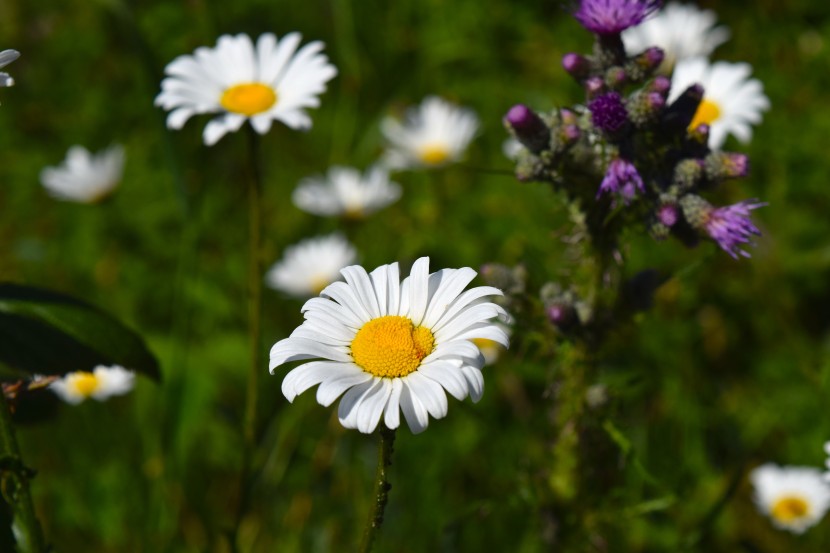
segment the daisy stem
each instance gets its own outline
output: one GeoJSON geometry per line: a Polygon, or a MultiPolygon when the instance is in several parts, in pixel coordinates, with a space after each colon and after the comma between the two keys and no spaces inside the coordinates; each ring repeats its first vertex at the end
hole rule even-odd
{"type": "Polygon", "coordinates": [[[388,493],[391,488],[387,478],[387,470],[390,465],[395,437],[395,430],[387,428],[385,424],[381,423],[380,428],[380,437],[378,455],[378,462],[373,493],[374,500],[370,509],[359,553],[369,553],[372,548],[376,535],[383,522],[384,512],[388,499],[388,493]]]}
{"type": "Polygon", "coordinates": [[[29,488],[29,480],[33,475],[32,471],[23,464],[13,427],[10,408],[4,392],[0,388],[0,471],[2,471],[2,496],[12,509],[16,537],[20,553],[42,553],[46,551],[45,542],[40,524],[36,516],[33,502],[29,488]]]}

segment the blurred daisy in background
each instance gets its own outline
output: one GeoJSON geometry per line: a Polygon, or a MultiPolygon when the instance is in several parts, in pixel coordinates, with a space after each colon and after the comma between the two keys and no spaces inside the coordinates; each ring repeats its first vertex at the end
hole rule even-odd
{"type": "Polygon", "coordinates": [[[399,426],[401,410],[413,434],[427,429],[429,417],[442,419],[448,412],[447,392],[460,401],[470,395],[475,402],[481,398],[484,384],[481,370],[485,360],[473,339],[488,339],[508,347],[508,335],[492,320],[509,317],[503,309],[484,298],[503,295],[494,287],[478,287],[463,291],[477,274],[471,268],[445,269],[429,275],[429,258],[423,257],[415,262],[409,276],[400,282],[398,263],[380,266],[369,274],[361,266],[351,266],[341,270],[346,282],[335,282],[303,306],[305,321],[289,337],[276,343],[270,353],[270,371],[290,361],[316,359],[291,370],[282,382],[283,395],[291,402],[299,394],[318,384],[317,401],[327,407],[342,394],[337,416],[344,427],[370,434],[384,417],[384,425],[393,430],[399,426]]]}
{"type": "Polygon", "coordinates": [[[92,154],[84,147],[77,145],[70,147],[63,163],[57,167],[46,167],[41,171],[40,178],[42,184],[50,195],[61,200],[90,204],[98,202],[110,195],[121,180],[125,161],[124,147],[118,145],[114,145],[96,154],[92,154]]]}
{"type": "Polygon", "coordinates": [[[770,102],[763,92],[763,86],[759,80],[750,78],[752,67],[745,63],[716,62],[712,65],[704,58],[697,57],[679,61],[674,70],[669,98],[669,102],[675,101],[690,85],[699,84],[704,88],[704,96],[693,120],[689,126],[690,131],[702,124],[707,124],[710,128],[709,147],[719,150],[730,133],[740,141],[746,143],[751,139],[752,133],[751,125],[758,124],[762,118],[762,112],[770,108],[770,102]]]}
{"type": "Polygon", "coordinates": [[[768,463],[754,469],[749,477],[755,489],[754,500],[759,510],[770,518],[775,527],[800,534],[820,521],[830,506],[830,487],[824,481],[820,470],[810,467],[796,467],[790,466],[782,467],[768,463]]]}
{"type": "Polygon", "coordinates": [[[516,138],[510,137],[503,141],[502,146],[502,152],[508,159],[513,160],[517,159],[521,151],[524,147],[516,138]]]}
{"type": "Polygon", "coordinates": [[[292,197],[294,204],[299,208],[311,214],[322,216],[343,216],[349,218],[362,218],[397,201],[401,195],[401,186],[390,181],[388,173],[385,169],[378,167],[370,168],[363,176],[357,169],[346,167],[335,166],[330,168],[326,177],[316,176],[303,179],[294,191],[292,197]]]}
{"type": "Polygon", "coordinates": [[[280,41],[272,32],[260,36],[255,47],[250,37],[244,34],[220,36],[214,48],[201,47],[196,49],[193,55],[182,55],[173,60],[164,70],[168,77],[162,81],[162,92],[155,98],[155,104],[171,111],[167,119],[167,127],[178,130],[194,114],[215,113],[221,114],[207,123],[203,133],[204,144],[211,146],[228,132],[237,131],[247,119],[260,135],[268,132],[273,121],[277,120],[294,129],[309,129],[313,124],[304,109],[319,107],[318,95],[326,91],[326,83],[336,75],[337,70],[321,52],[325,45],[318,41],[312,42],[297,50],[302,36],[296,32],[285,35],[280,41]]]}
{"type": "MultiPolygon", "coordinates": [[[[0,69],[19,58],[20,54],[17,50],[8,49],[6,50],[0,51],[0,69]]],[[[7,72],[0,72],[0,87],[9,87],[14,85],[14,80],[7,72]]]]}
{"type": "Polygon", "coordinates": [[[317,295],[327,286],[340,278],[340,270],[347,266],[356,262],[357,256],[356,249],[341,235],[336,233],[328,236],[307,239],[287,248],[281,260],[274,264],[265,275],[266,284],[270,287],[296,297],[306,298],[317,295]]]}
{"type": "Polygon", "coordinates": [[[655,45],[663,50],[664,58],[661,69],[668,74],[678,61],[699,56],[707,57],[720,45],[730,38],[730,30],[724,26],[716,26],[717,18],[712,10],[702,10],[695,5],[670,2],[661,10],[637,26],[626,29],[621,35],[628,53],[637,54],[655,45]]]}
{"type": "Polygon", "coordinates": [[[135,373],[120,366],[115,365],[110,367],[102,366],[97,366],[92,372],[82,371],[68,373],[61,378],[51,383],[48,387],[64,401],[71,404],[78,404],[89,398],[102,401],[114,396],[126,394],[134,388],[135,373]]]}
{"type": "Polygon", "coordinates": [[[441,166],[459,160],[478,130],[479,124],[478,118],[472,110],[456,106],[436,96],[429,96],[423,100],[420,106],[409,108],[406,113],[406,119],[403,124],[394,118],[388,117],[381,122],[381,129],[388,143],[388,149],[384,157],[384,162],[389,168],[398,169],[441,166]]]}

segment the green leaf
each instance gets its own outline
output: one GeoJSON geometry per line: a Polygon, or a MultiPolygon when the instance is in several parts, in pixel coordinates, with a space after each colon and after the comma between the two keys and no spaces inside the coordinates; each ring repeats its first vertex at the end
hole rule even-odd
{"type": "Polygon", "coordinates": [[[141,337],[111,316],[91,305],[76,298],[44,289],[9,283],[0,283],[0,376],[21,376],[27,373],[60,374],[81,370],[90,370],[97,365],[119,365],[158,379],[160,375],[158,362],[141,337]]]}

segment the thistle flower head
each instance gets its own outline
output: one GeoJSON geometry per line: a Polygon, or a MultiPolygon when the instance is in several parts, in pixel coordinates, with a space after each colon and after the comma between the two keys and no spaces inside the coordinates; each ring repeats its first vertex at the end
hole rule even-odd
{"type": "Polygon", "coordinates": [[[597,97],[589,103],[588,107],[592,115],[592,122],[594,126],[610,134],[616,133],[623,129],[628,121],[628,114],[620,94],[616,92],[608,92],[597,97]]]}
{"type": "Polygon", "coordinates": [[[733,258],[737,259],[739,255],[746,257],[750,257],[749,253],[739,248],[743,244],[750,243],[751,235],[761,235],[760,231],[752,222],[750,218],[750,211],[768,204],[754,200],[745,200],[732,205],[711,209],[705,217],[703,225],[706,233],[725,251],[730,254],[733,258]]]}
{"type": "Polygon", "coordinates": [[[662,4],[662,0],[582,0],[574,16],[587,30],[600,35],[610,35],[617,34],[644,21],[646,17],[659,8],[662,4]]]}
{"type": "Polygon", "coordinates": [[[621,158],[616,158],[610,164],[598,190],[597,197],[604,194],[613,193],[621,195],[625,203],[634,198],[638,192],[644,192],[644,185],[642,179],[634,165],[630,162],[621,158]]]}

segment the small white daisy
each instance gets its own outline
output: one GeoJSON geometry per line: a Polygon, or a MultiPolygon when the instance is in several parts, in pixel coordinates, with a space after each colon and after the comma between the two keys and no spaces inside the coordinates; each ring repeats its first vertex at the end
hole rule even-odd
{"type": "Polygon", "coordinates": [[[485,338],[508,347],[508,337],[492,320],[497,317],[507,318],[506,312],[496,304],[484,301],[489,296],[503,295],[494,287],[477,287],[463,291],[477,274],[471,268],[445,269],[429,275],[429,259],[423,256],[414,263],[409,277],[400,282],[398,263],[380,266],[369,274],[361,266],[351,266],[341,270],[346,282],[335,282],[303,306],[305,321],[289,337],[276,343],[270,353],[270,370],[290,361],[317,359],[291,370],[282,382],[282,392],[289,401],[319,383],[316,398],[321,405],[328,406],[345,392],[338,409],[339,420],[344,427],[370,433],[378,426],[382,415],[387,428],[399,427],[401,410],[413,434],[427,429],[429,416],[439,420],[447,414],[448,406],[445,391],[461,401],[468,395],[478,402],[483,392],[483,355],[471,340],[485,338]]]}
{"type": "Polygon", "coordinates": [[[708,56],[720,45],[727,41],[731,35],[729,29],[723,26],[716,26],[717,15],[710,10],[702,10],[695,5],[670,2],[662,9],[639,25],[623,31],[622,37],[627,51],[634,54],[640,53],[650,47],[656,46],[662,49],[665,55],[662,67],[668,72],[678,61],[693,57],[708,56]]]}
{"type": "Polygon", "coordinates": [[[59,199],[81,203],[95,203],[110,195],[122,178],[125,156],[123,146],[115,145],[94,155],[83,147],[77,145],[70,148],[63,163],[57,167],[46,167],[41,171],[40,178],[42,184],[50,195],[59,199]]]}
{"type": "Polygon", "coordinates": [[[692,84],[700,84],[704,89],[704,97],[689,128],[693,129],[704,123],[710,126],[710,148],[719,149],[723,144],[728,134],[732,134],[740,141],[746,143],[751,139],[752,132],[751,125],[759,123],[762,117],[761,113],[770,107],[770,102],[763,92],[763,85],[756,79],[750,78],[751,66],[745,63],[716,62],[710,65],[707,59],[698,57],[684,60],[678,62],[673,73],[669,101],[673,101],[692,84]]]}
{"type": "Polygon", "coordinates": [[[71,404],[78,404],[90,397],[98,401],[102,401],[114,396],[127,394],[134,386],[135,373],[120,366],[115,365],[110,367],[102,366],[97,366],[92,372],[82,371],[68,373],[61,378],[50,384],[49,388],[63,400],[71,404]]]}
{"type": "Polygon", "coordinates": [[[830,487],[824,481],[820,470],[810,467],[796,467],[792,466],[780,467],[774,464],[768,463],[753,470],[750,476],[755,491],[754,500],[759,510],[770,518],[775,527],[800,534],[820,521],[830,506],[830,487]]]}
{"type": "Polygon", "coordinates": [[[336,233],[329,236],[307,239],[287,248],[282,259],[273,265],[266,274],[265,279],[268,286],[296,297],[306,298],[317,295],[322,290],[340,277],[340,270],[356,261],[357,253],[355,249],[342,235],[336,233]]]}
{"type": "MultiPolygon", "coordinates": [[[[0,51],[0,69],[19,58],[20,54],[17,50],[8,49],[6,50],[0,51]]],[[[8,73],[0,72],[0,87],[9,87],[14,85],[14,80],[8,73]]]]}
{"type": "Polygon", "coordinates": [[[388,117],[381,122],[381,129],[390,146],[384,157],[384,163],[391,168],[398,169],[421,167],[435,167],[459,160],[476,133],[479,125],[478,118],[472,110],[458,107],[436,96],[429,96],[423,100],[420,106],[409,108],[406,114],[406,121],[403,125],[395,119],[388,117]]]}
{"type": "Polygon", "coordinates": [[[182,55],[173,60],[164,70],[168,76],[162,83],[162,92],[156,97],[155,104],[171,111],[167,119],[167,127],[179,130],[192,115],[207,113],[222,114],[208,122],[203,134],[205,145],[213,145],[228,132],[237,131],[247,119],[258,133],[265,134],[270,128],[273,120],[277,120],[294,129],[309,129],[312,123],[304,108],[319,107],[318,95],[326,91],[326,83],[336,75],[337,70],[321,52],[325,45],[318,41],[312,42],[297,50],[302,36],[296,32],[285,35],[280,41],[272,32],[260,36],[255,47],[250,37],[244,34],[220,36],[215,48],[200,47],[191,55],[182,55]]]}
{"type": "Polygon", "coordinates": [[[342,216],[350,218],[361,218],[393,203],[401,197],[401,186],[394,182],[390,182],[387,170],[374,166],[363,175],[355,168],[335,166],[329,169],[327,177],[316,176],[303,179],[294,191],[292,197],[294,204],[303,211],[322,216],[342,216]]]}

